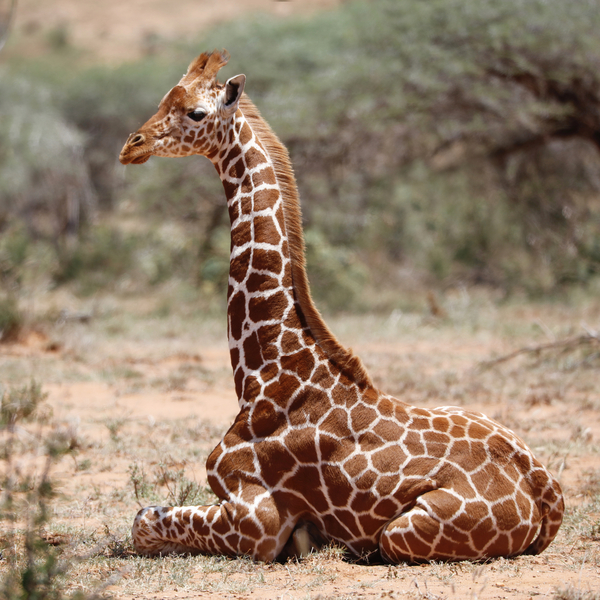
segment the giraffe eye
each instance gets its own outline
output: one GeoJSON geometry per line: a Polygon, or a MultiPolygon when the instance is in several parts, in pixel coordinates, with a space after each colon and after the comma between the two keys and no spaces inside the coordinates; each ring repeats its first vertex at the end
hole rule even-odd
{"type": "Polygon", "coordinates": [[[188,117],[192,120],[196,122],[200,121],[206,116],[206,112],[200,109],[197,109],[187,114],[188,117]]]}

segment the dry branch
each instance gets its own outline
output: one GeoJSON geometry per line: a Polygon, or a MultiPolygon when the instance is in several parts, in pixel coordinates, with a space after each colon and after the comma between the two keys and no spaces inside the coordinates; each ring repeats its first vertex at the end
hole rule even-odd
{"type": "Polygon", "coordinates": [[[513,359],[521,355],[538,355],[545,351],[552,350],[559,350],[563,352],[571,351],[586,346],[593,346],[597,345],[600,349],[600,333],[592,331],[588,331],[581,335],[552,342],[531,346],[526,346],[499,357],[478,363],[475,369],[477,371],[483,371],[513,359]]]}

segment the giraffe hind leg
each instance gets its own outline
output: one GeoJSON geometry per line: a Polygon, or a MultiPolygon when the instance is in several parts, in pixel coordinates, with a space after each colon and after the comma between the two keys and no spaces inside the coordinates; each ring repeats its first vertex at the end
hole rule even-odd
{"type": "Polygon", "coordinates": [[[538,526],[520,523],[520,519],[515,515],[515,526],[506,531],[500,530],[485,504],[476,500],[461,500],[451,492],[438,488],[419,497],[411,508],[391,520],[384,528],[380,538],[379,547],[383,559],[391,563],[408,562],[421,562],[433,560],[476,560],[491,557],[510,556],[522,553],[532,541],[538,526]]]}

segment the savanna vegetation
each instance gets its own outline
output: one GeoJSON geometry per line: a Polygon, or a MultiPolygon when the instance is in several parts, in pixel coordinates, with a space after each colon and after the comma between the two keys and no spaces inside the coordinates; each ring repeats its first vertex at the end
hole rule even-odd
{"type": "Polygon", "coordinates": [[[164,46],[143,60],[113,69],[80,65],[66,35],[48,41],[52,50],[45,59],[13,61],[0,69],[0,272],[5,296],[0,316],[6,335],[20,285],[27,278],[44,276],[50,286],[70,285],[79,295],[118,286],[132,293],[176,277],[198,287],[204,298],[224,290],[228,260],[228,226],[220,183],[208,161],[155,159],[146,165],[125,170],[115,159],[125,138],[152,114],[163,93],[178,79],[192,56],[207,48],[226,46],[233,58],[221,77],[244,71],[248,77],[247,91],[291,151],[302,195],[310,276],[319,305],[334,311],[401,307],[415,287],[486,284],[506,295],[522,290],[531,296],[545,296],[577,286],[596,286],[600,257],[600,43],[597,36],[600,12],[595,2],[434,0],[430,2],[384,0],[377,2],[347,2],[338,9],[303,20],[284,21],[263,17],[225,24],[196,41],[164,46]],[[384,284],[393,294],[368,294],[384,284]]]}

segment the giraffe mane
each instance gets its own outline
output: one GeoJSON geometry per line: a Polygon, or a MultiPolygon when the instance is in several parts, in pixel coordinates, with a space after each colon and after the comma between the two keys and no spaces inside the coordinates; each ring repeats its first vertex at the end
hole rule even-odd
{"type": "Polygon", "coordinates": [[[268,153],[273,163],[277,180],[280,185],[283,199],[285,227],[288,236],[292,275],[295,297],[301,308],[301,316],[319,346],[333,363],[334,363],[361,388],[373,386],[372,382],[360,358],[341,345],[324,321],[312,298],[305,266],[305,250],[299,194],[288,151],[276,135],[247,95],[243,93],[239,106],[248,122],[268,153]]]}

